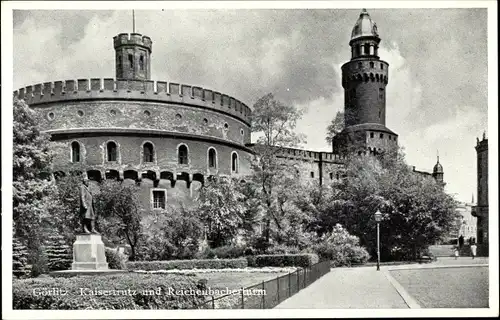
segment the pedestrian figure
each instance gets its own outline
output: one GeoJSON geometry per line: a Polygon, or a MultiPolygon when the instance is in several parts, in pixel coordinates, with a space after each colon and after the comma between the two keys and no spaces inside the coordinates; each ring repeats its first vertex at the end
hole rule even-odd
{"type": "Polygon", "coordinates": [[[464,239],[463,235],[461,235],[458,240],[459,244],[459,247],[462,248],[464,244],[464,239]]]}
{"type": "Polygon", "coordinates": [[[470,247],[471,251],[472,259],[475,259],[477,247],[475,243],[471,243],[473,244],[470,247]]]}
{"type": "Polygon", "coordinates": [[[454,256],[455,256],[455,260],[457,260],[459,256],[459,251],[458,247],[455,247],[454,256]]]}

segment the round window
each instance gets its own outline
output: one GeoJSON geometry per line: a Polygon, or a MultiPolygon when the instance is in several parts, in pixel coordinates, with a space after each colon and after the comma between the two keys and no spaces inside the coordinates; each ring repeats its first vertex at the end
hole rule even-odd
{"type": "Polygon", "coordinates": [[[227,128],[229,127],[227,123],[225,123],[224,126],[225,129],[229,129],[227,128]]]}
{"type": "Polygon", "coordinates": [[[79,117],[83,117],[84,113],[82,110],[78,110],[77,113],[79,117]]]}
{"type": "Polygon", "coordinates": [[[240,133],[243,137],[244,134],[244,130],[242,129],[240,129],[240,133]]]}
{"type": "Polygon", "coordinates": [[[110,109],[110,114],[114,116],[115,116],[117,112],[115,111],[117,110],[112,109],[111,111],[110,109]]]}
{"type": "Polygon", "coordinates": [[[49,112],[47,115],[47,117],[49,120],[53,120],[55,118],[55,114],[53,112],[49,112]]]}
{"type": "Polygon", "coordinates": [[[203,124],[206,125],[208,124],[208,119],[206,118],[203,119],[203,124]]]}
{"type": "Polygon", "coordinates": [[[176,114],[175,118],[177,119],[175,120],[181,120],[182,118],[181,114],[176,114]]]}
{"type": "Polygon", "coordinates": [[[144,115],[149,117],[151,115],[150,111],[146,110],[144,111],[144,115]]]}

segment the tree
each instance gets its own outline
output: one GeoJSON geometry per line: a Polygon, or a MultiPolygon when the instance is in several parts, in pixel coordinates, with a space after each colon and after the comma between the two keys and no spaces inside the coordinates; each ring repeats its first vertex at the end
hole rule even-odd
{"type": "Polygon", "coordinates": [[[42,245],[43,240],[46,234],[46,230],[50,225],[51,217],[47,209],[48,200],[55,191],[55,187],[50,178],[52,171],[51,164],[54,154],[51,148],[50,136],[41,132],[38,127],[35,113],[22,100],[14,99],[13,106],[13,209],[14,234],[27,246],[29,254],[29,264],[33,265],[33,276],[44,271],[42,245]]]}
{"type": "Polygon", "coordinates": [[[21,242],[18,238],[14,237],[13,240],[13,251],[12,255],[13,261],[13,275],[19,278],[29,277],[31,274],[31,266],[28,262],[28,251],[26,247],[21,242]]]}
{"type": "Polygon", "coordinates": [[[70,269],[73,260],[71,247],[67,244],[63,236],[58,234],[50,235],[46,241],[46,245],[44,246],[47,258],[48,264],[48,269],[52,271],[59,270],[66,270],[70,269]]]}
{"type": "Polygon", "coordinates": [[[208,228],[208,237],[212,247],[217,247],[228,243],[235,239],[238,234],[239,230],[243,225],[243,218],[245,214],[244,198],[237,181],[228,178],[220,177],[213,177],[207,181],[200,191],[197,210],[201,220],[208,228]]]}
{"type": "Polygon", "coordinates": [[[297,122],[303,114],[292,105],[287,105],[275,99],[272,94],[267,94],[258,100],[253,106],[252,119],[252,131],[260,136],[257,141],[255,149],[257,156],[252,165],[253,171],[252,181],[259,190],[258,196],[262,205],[265,228],[264,235],[268,243],[270,241],[271,221],[274,222],[278,229],[281,229],[280,222],[277,214],[276,191],[280,189],[276,185],[279,177],[290,170],[290,162],[280,159],[284,148],[295,146],[304,140],[304,136],[297,134],[294,130],[297,122]]]}
{"type": "Polygon", "coordinates": [[[368,246],[374,256],[376,245],[376,223],[373,217],[376,210],[380,210],[383,214],[383,220],[380,225],[382,238],[381,247],[381,252],[386,258],[397,259],[415,259],[431,244],[435,243],[453,227],[458,216],[455,210],[456,203],[452,197],[445,193],[442,187],[432,177],[425,177],[413,172],[405,162],[402,154],[389,153],[378,156],[351,156],[346,166],[347,176],[342,182],[332,188],[336,199],[336,205],[331,206],[321,215],[329,218],[330,223],[339,223],[345,226],[350,233],[359,237],[362,245],[368,246]]]}
{"type": "Polygon", "coordinates": [[[330,145],[332,144],[334,137],[340,133],[344,128],[345,124],[344,123],[344,113],[340,111],[338,111],[335,117],[328,126],[327,129],[326,142],[330,145]]]}
{"type": "Polygon", "coordinates": [[[141,219],[141,203],[138,197],[139,193],[139,188],[134,185],[127,185],[120,181],[106,180],[99,187],[100,191],[97,195],[96,200],[96,209],[98,213],[98,222],[101,232],[105,234],[111,241],[121,242],[126,241],[131,249],[131,254],[129,258],[131,261],[135,260],[136,252],[136,248],[142,236],[141,219]]]}

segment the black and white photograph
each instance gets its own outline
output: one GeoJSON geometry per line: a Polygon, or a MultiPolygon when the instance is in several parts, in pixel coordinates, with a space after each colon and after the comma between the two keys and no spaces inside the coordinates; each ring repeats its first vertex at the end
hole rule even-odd
{"type": "Polygon", "coordinates": [[[498,316],[498,80],[497,3],[493,1],[304,1],[40,2],[2,1],[2,291],[5,319],[179,318],[333,317],[498,316]]]}

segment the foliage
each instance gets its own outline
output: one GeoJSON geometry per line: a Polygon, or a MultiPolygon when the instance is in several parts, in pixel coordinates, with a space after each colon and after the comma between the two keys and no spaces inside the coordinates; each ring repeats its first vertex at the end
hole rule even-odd
{"type": "Polygon", "coordinates": [[[268,254],[299,254],[301,251],[298,247],[294,246],[289,246],[281,244],[277,244],[277,245],[272,246],[265,252],[268,254]]]}
{"type": "Polygon", "coordinates": [[[230,259],[237,258],[245,256],[245,252],[247,248],[245,246],[237,245],[228,245],[215,248],[207,248],[201,252],[200,252],[198,256],[199,258],[208,259],[218,258],[223,259],[230,259]]]}
{"type": "Polygon", "coordinates": [[[14,236],[19,238],[26,246],[28,250],[28,264],[32,265],[32,275],[35,276],[44,272],[46,268],[42,245],[43,240],[46,235],[51,233],[52,223],[52,217],[48,209],[48,205],[55,191],[55,186],[50,179],[52,172],[51,164],[55,153],[51,149],[50,136],[40,131],[35,113],[21,100],[14,99],[13,104],[13,210],[14,236]]]}
{"type": "Polygon", "coordinates": [[[137,260],[158,260],[181,259],[191,259],[197,254],[199,246],[199,242],[202,236],[202,225],[194,210],[187,210],[184,208],[169,208],[168,210],[162,211],[155,211],[150,215],[143,217],[141,223],[143,232],[142,241],[138,249],[137,260]]]}
{"type": "Polygon", "coordinates": [[[331,261],[332,265],[336,267],[345,266],[350,266],[353,264],[360,264],[364,263],[369,259],[369,255],[365,248],[359,246],[359,241],[358,237],[349,234],[341,225],[337,224],[329,234],[324,234],[318,241],[318,243],[313,247],[316,252],[322,259],[331,261]]]}
{"type": "Polygon", "coordinates": [[[120,252],[116,249],[114,249],[106,247],[105,250],[106,261],[108,264],[108,268],[110,269],[114,269],[121,270],[126,269],[126,262],[128,259],[126,255],[120,252]]]}
{"type": "Polygon", "coordinates": [[[346,178],[331,187],[331,195],[324,199],[334,199],[327,205],[322,205],[316,217],[316,227],[313,223],[309,228],[329,232],[338,223],[346,227],[348,232],[359,237],[361,245],[366,246],[369,250],[372,256],[375,256],[376,244],[376,223],[373,217],[375,211],[380,210],[383,214],[380,226],[381,240],[381,254],[384,259],[396,259],[401,260],[416,259],[422,251],[448,233],[455,224],[458,214],[455,210],[456,203],[453,198],[445,193],[442,187],[432,178],[422,176],[412,171],[405,162],[403,154],[387,153],[377,157],[369,156],[351,156],[346,165],[346,178]]]}
{"type": "Polygon", "coordinates": [[[331,145],[334,138],[337,135],[344,129],[344,113],[340,111],[338,111],[335,117],[328,126],[327,129],[326,142],[330,145],[331,145]]]}
{"type": "Polygon", "coordinates": [[[56,234],[52,234],[47,238],[44,248],[46,253],[48,270],[52,271],[61,270],[66,270],[70,269],[73,259],[72,251],[71,247],[67,245],[63,236],[56,234]]]}
{"type": "Polygon", "coordinates": [[[213,177],[207,181],[200,191],[197,210],[200,218],[204,225],[208,227],[208,238],[209,242],[212,247],[218,247],[229,243],[235,239],[238,233],[239,228],[243,227],[243,218],[245,210],[243,203],[243,195],[239,190],[238,182],[232,179],[221,177],[213,177]]]}
{"type": "Polygon", "coordinates": [[[111,180],[107,180],[99,185],[100,192],[96,195],[96,205],[97,217],[101,231],[108,239],[112,239],[119,243],[125,241],[127,242],[131,249],[130,260],[134,260],[136,255],[136,249],[142,236],[141,219],[141,214],[142,210],[139,195],[139,188],[134,185],[128,185],[118,181],[111,180]]]}
{"type": "Polygon", "coordinates": [[[249,265],[244,257],[239,259],[202,259],[180,260],[154,261],[141,261],[127,262],[127,268],[130,270],[142,270],[147,271],[156,270],[187,269],[223,269],[234,268],[236,269],[245,268],[249,265]]]}
{"type": "Polygon", "coordinates": [[[31,273],[31,265],[28,264],[28,251],[26,247],[17,238],[13,238],[13,250],[12,254],[13,262],[13,275],[18,278],[22,278],[29,277],[31,273]]]}
{"type": "Polygon", "coordinates": [[[301,267],[305,268],[317,263],[319,260],[318,255],[310,253],[303,254],[292,254],[270,255],[261,255],[253,256],[249,261],[249,267],[281,267],[290,266],[301,267]]]}
{"type": "Polygon", "coordinates": [[[285,147],[293,147],[302,142],[305,138],[295,132],[295,126],[303,113],[292,105],[287,105],[275,99],[272,94],[267,94],[258,100],[253,106],[252,119],[252,131],[260,136],[254,149],[258,155],[252,164],[253,174],[251,179],[255,189],[258,191],[257,196],[260,202],[253,204],[261,208],[262,220],[264,224],[264,235],[268,243],[271,239],[271,223],[273,222],[279,231],[278,237],[283,236],[282,232],[284,232],[280,223],[280,219],[277,215],[279,208],[276,192],[284,186],[279,185],[277,180],[285,175],[286,171],[295,173],[296,169],[290,168],[289,162],[281,161],[278,157],[285,147]]]}
{"type": "Polygon", "coordinates": [[[130,273],[99,277],[99,285],[94,287],[87,277],[55,278],[48,278],[17,280],[13,280],[13,310],[28,309],[73,310],[107,310],[160,309],[164,310],[179,309],[193,309],[204,301],[205,297],[195,290],[200,288],[197,283],[197,278],[193,276],[177,275],[163,275],[130,273]],[[170,290],[192,290],[193,294],[166,294],[170,290]],[[116,292],[115,294],[85,295],[97,290],[109,290],[108,293],[116,292]],[[66,293],[65,295],[59,294],[34,294],[48,291],[52,290],[66,293]],[[160,288],[162,294],[147,294],[152,290],[158,290],[160,288]]]}

